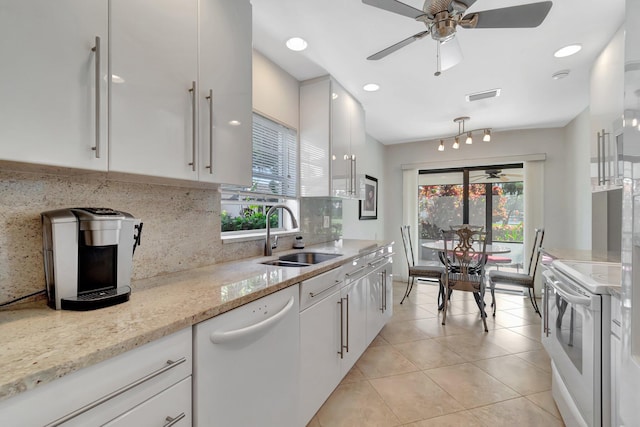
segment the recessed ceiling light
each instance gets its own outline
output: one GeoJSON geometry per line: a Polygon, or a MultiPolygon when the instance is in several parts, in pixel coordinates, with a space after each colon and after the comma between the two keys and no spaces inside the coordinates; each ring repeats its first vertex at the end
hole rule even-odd
{"type": "Polygon", "coordinates": [[[554,80],[556,80],[562,79],[568,76],[570,72],[570,70],[566,69],[565,70],[561,70],[551,75],[554,80]]]}
{"type": "Polygon", "coordinates": [[[230,124],[228,125],[235,126],[240,126],[241,124],[241,122],[237,120],[232,120],[228,122],[230,124]]]}
{"type": "Polygon", "coordinates": [[[286,45],[290,50],[297,51],[302,51],[306,49],[308,45],[308,43],[303,39],[299,37],[292,37],[286,41],[286,45]]]}
{"type": "Polygon", "coordinates": [[[582,49],[582,45],[578,44],[573,44],[575,45],[569,45],[562,48],[561,48],[554,53],[554,56],[558,58],[567,57],[577,53],[578,52],[582,49]]]}
{"type": "Polygon", "coordinates": [[[373,83],[368,83],[363,86],[363,90],[370,92],[378,91],[380,88],[381,87],[377,84],[373,83]]]}

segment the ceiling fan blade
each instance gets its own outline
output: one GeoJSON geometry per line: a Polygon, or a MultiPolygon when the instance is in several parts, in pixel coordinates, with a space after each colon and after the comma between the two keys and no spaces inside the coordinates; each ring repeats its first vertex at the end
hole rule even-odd
{"type": "Polygon", "coordinates": [[[367,56],[367,60],[377,60],[381,59],[407,45],[413,42],[426,36],[430,32],[427,30],[422,32],[421,32],[407,38],[374,54],[368,57],[367,56]]]}
{"type": "Polygon", "coordinates": [[[441,42],[440,48],[441,60],[441,72],[449,69],[461,62],[463,58],[462,50],[461,49],[457,37],[453,37],[453,38],[445,42],[441,42]]]}
{"type": "Polygon", "coordinates": [[[463,17],[461,24],[464,28],[532,28],[536,27],[542,23],[546,17],[552,6],[552,1],[546,1],[542,2],[496,9],[488,10],[472,13],[463,17]],[[475,22],[475,16],[477,16],[477,22],[475,22]]]}
{"type": "Polygon", "coordinates": [[[504,182],[507,181],[509,181],[509,177],[508,179],[507,176],[503,175],[501,175],[499,179],[504,182]]]}
{"type": "Polygon", "coordinates": [[[391,12],[415,19],[421,16],[425,15],[424,11],[415,8],[399,1],[395,0],[362,0],[363,3],[372,6],[391,12]]]}

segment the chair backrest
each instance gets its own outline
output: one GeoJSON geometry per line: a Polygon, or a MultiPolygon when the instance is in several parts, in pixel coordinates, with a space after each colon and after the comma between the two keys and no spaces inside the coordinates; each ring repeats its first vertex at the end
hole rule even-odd
{"type": "Polygon", "coordinates": [[[403,245],[408,266],[410,268],[415,266],[415,262],[411,239],[410,226],[408,225],[404,225],[400,227],[402,237],[403,245]]]}
{"type": "Polygon", "coordinates": [[[544,235],[544,228],[535,228],[535,235],[531,255],[529,264],[528,269],[528,275],[534,278],[536,273],[540,255],[540,251],[542,246],[544,235]],[[535,263],[533,262],[535,256],[535,263]]]}
{"type": "Polygon", "coordinates": [[[454,230],[452,231],[458,230],[462,228],[467,228],[473,231],[482,231],[484,228],[484,226],[478,225],[460,224],[462,225],[450,225],[450,230],[454,230]]]}
{"type": "Polygon", "coordinates": [[[484,266],[486,262],[486,246],[488,233],[481,231],[468,228],[459,228],[455,230],[443,230],[442,233],[444,244],[444,252],[446,255],[444,258],[446,268],[449,272],[453,271],[459,274],[459,279],[464,280],[470,275],[483,277],[484,273],[484,266]]]}

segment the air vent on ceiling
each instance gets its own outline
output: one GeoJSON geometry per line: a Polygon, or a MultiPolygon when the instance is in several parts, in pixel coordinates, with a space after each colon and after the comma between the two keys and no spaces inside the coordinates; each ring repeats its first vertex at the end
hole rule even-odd
{"type": "Polygon", "coordinates": [[[493,90],[484,91],[466,95],[466,98],[467,102],[477,101],[480,100],[500,96],[500,93],[501,89],[491,89],[493,90]]]}

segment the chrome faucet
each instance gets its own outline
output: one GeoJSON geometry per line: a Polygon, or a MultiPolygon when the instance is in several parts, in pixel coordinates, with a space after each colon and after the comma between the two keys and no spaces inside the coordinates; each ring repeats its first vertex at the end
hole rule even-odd
{"type": "Polygon", "coordinates": [[[298,228],[297,221],[291,209],[287,206],[282,204],[272,206],[267,212],[266,215],[266,235],[264,255],[267,256],[272,256],[272,250],[277,247],[277,236],[274,244],[272,244],[270,235],[271,233],[270,218],[271,214],[275,211],[275,209],[281,208],[289,212],[291,217],[292,223],[293,228],[298,228]]]}

